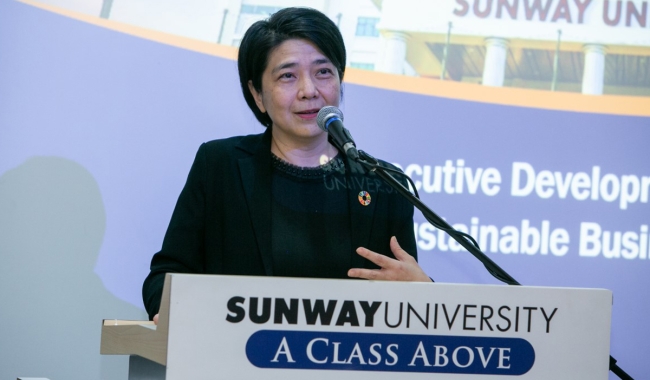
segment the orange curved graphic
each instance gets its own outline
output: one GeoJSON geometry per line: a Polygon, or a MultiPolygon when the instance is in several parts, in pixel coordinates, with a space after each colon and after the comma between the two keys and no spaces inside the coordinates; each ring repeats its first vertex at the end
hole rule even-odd
{"type": "MultiPolygon", "coordinates": [[[[503,105],[565,111],[634,116],[650,117],[650,97],[644,97],[609,95],[585,95],[574,93],[504,87],[491,87],[475,84],[381,73],[351,68],[347,68],[345,82],[360,85],[389,90],[461,100],[503,105]]],[[[20,2],[87,23],[157,42],[184,49],[214,56],[235,60],[237,56],[237,48],[198,40],[143,28],[39,3],[32,0],[19,0],[20,2]]]]}

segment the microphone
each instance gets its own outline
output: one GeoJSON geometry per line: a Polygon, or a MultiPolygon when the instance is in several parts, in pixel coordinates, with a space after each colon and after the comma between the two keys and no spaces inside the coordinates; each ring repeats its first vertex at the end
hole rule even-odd
{"type": "Polygon", "coordinates": [[[336,106],[325,106],[319,110],[317,117],[317,123],[320,129],[328,133],[330,142],[338,149],[348,157],[356,161],[360,157],[353,139],[350,133],[343,125],[343,114],[336,106]]]}

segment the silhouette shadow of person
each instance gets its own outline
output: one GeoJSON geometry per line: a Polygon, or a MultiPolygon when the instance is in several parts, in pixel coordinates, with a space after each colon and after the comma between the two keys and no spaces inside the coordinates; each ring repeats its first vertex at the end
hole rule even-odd
{"type": "Polygon", "coordinates": [[[93,270],[103,239],[106,227],[106,215],[99,186],[89,171],[74,161],[58,157],[32,157],[19,166],[4,173],[0,178],[0,351],[0,378],[9,379],[21,376],[46,377],[52,379],[126,379],[128,371],[128,356],[103,356],[99,354],[102,318],[114,317],[138,320],[148,319],[143,310],[117,298],[108,291],[93,270]]]}

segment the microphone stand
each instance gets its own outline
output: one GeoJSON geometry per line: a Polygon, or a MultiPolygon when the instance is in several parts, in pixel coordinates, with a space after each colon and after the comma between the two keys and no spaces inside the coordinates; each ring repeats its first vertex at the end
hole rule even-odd
{"type": "MultiPolygon", "coordinates": [[[[401,183],[379,165],[379,161],[364,151],[358,150],[359,156],[356,161],[370,171],[376,174],[395,190],[403,196],[415,207],[421,211],[426,220],[436,227],[444,231],[468,251],[483,264],[489,273],[497,279],[509,285],[522,285],[495,263],[484,253],[479,248],[475,241],[468,235],[457,231],[444,220],[427,207],[420,199],[413,194],[401,183]]],[[[610,355],[609,369],[621,379],[626,380],[632,380],[634,379],[616,364],[617,360],[610,355]]]]}

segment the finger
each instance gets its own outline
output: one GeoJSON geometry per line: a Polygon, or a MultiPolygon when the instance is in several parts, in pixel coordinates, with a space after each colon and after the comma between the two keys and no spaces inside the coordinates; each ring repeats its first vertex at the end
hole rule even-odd
{"type": "Polygon", "coordinates": [[[391,250],[397,260],[402,261],[407,261],[413,257],[407,252],[403,249],[402,249],[397,240],[395,236],[393,236],[390,240],[390,246],[391,250]]]}
{"type": "Polygon", "coordinates": [[[348,271],[348,276],[354,278],[359,278],[369,280],[381,280],[381,270],[362,269],[358,268],[353,268],[348,271]]]}
{"type": "Polygon", "coordinates": [[[395,260],[383,255],[379,254],[366,248],[360,247],[357,249],[357,253],[361,256],[367,259],[382,268],[389,268],[395,264],[397,264],[395,260]]]}
{"type": "Polygon", "coordinates": [[[156,314],[155,316],[154,314],[153,321],[156,326],[158,323],[159,318],[159,314],[156,314]]]}
{"type": "Polygon", "coordinates": [[[392,236],[390,240],[390,246],[391,250],[395,256],[398,260],[402,260],[403,259],[405,254],[408,255],[401,247],[398,242],[395,236],[392,236]]]}

